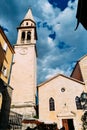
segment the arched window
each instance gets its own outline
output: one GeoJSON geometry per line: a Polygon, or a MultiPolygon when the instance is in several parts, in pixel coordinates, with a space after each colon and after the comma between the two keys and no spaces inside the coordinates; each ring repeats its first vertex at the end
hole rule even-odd
{"type": "Polygon", "coordinates": [[[23,30],[21,38],[23,42],[25,39],[25,32],[23,30]]]}
{"type": "Polygon", "coordinates": [[[77,109],[82,109],[82,107],[80,99],[77,95],[75,99],[77,109]]]}
{"type": "Polygon", "coordinates": [[[55,103],[53,98],[51,97],[49,100],[49,109],[50,111],[54,111],[55,109],[55,103]]]}
{"type": "Polygon", "coordinates": [[[28,22],[26,22],[26,25],[28,25],[28,22]]]}
{"type": "Polygon", "coordinates": [[[31,31],[27,32],[27,40],[31,40],[31,32],[29,32],[31,31]]]}

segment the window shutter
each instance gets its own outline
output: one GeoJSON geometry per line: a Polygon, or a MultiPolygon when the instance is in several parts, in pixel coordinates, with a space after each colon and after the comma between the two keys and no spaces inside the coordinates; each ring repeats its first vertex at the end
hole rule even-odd
{"type": "Polygon", "coordinates": [[[5,69],[3,73],[6,78],[7,76],[7,69],[5,69]]]}
{"type": "Polygon", "coordinates": [[[6,67],[4,65],[2,68],[2,72],[5,77],[9,76],[8,75],[8,71],[6,67]]]}
{"type": "Polygon", "coordinates": [[[4,43],[3,48],[4,51],[8,50],[7,49],[7,43],[4,43]]]}

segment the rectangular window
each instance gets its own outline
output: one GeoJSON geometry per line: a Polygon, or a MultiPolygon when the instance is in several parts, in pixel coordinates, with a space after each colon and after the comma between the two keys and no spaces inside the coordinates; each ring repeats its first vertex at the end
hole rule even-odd
{"type": "Polygon", "coordinates": [[[2,63],[0,63],[0,72],[2,69],[2,63]]]}
{"type": "Polygon", "coordinates": [[[8,75],[8,71],[6,67],[4,65],[2,68],[2,72],[5,77],[9,76],[8,75]]]}
{"type": "Polygon", "coordinates": [[[8,45],[7,47],[7,43],[4,43],[3,48],[4,51],[6,52],[8,45]]]}

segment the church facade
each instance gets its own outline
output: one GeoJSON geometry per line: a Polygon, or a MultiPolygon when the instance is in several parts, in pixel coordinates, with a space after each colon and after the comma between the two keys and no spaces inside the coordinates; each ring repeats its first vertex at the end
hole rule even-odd
{"type": "MultiPolygon", "coordinates": [[[[60,74],[55,76],[54,77],[39,85],[38,84],[39,106],[39,116],[40,120],[43,120],[47,122],[48,123],[52,123],[56,122],[59,129],[63,127],[65,127],[65,130],[81,130],[83,126],[82,117],[86,111],[87,109],[86,104],[87,106],[87,103],[86,102],[83,106],[81,103],[81,101],[82,95],[87,96],[87,55],[83,57],[77,62],[77,63],[71,75],[71,77],[67,77],[63,75],[60,74]],[[44,101],[44,105],[43,103],[44,101]]],[[[85,97],[86,99],[87,101],[87,97],[85,97]]]]}

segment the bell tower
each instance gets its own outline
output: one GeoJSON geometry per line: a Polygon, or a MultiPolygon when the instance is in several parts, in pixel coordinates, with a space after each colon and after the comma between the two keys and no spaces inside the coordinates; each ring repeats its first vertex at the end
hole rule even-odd
{"type": "Polygon", "coordinates": [[[17,44],[36,44],[36,38],[37,40],[36,35],[36,25],[33,17],[32,14],[31,10],[29,9],[23,20],[20,24],[21,25],[17,28],[18,30],[18,35],[17,44]]]}
{"type": "Polygon", "coordinates": [[[18,31],[18,35],[17,42],[14,47],[15,51],[15,53],[13,59],[12,70],[11,74],[10,85],[13,86],[14,90],[13,89],[12,104],[12,111],[14,111],[25,116],[33,117],[35,114],[35,106],[36,88],[36,41],[37,39],[36,26],[32,13],[31,9],[29,9],[27,13],[17,29],[18,31]]]}

